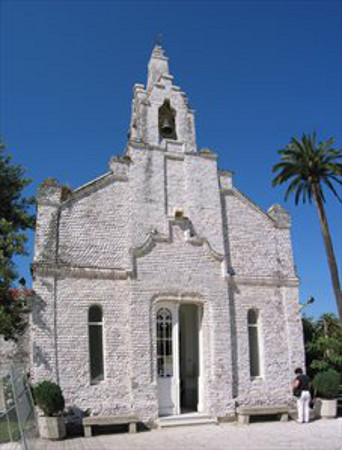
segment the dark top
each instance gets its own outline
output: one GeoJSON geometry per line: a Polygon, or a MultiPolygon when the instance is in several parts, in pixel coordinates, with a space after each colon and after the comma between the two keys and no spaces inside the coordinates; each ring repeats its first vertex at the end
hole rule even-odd
{"type": "Polygon", "coordinates": [[[309,375],[301,374],[297,376],[296,379],[299,380],[299,385],[297,389],[299,389],[302,391],[309,391],[310,381],[309,375]]]}

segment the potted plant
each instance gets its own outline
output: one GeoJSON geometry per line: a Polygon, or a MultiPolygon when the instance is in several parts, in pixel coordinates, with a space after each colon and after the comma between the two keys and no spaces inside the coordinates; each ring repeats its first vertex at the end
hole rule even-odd
{"type": "Polygon", "coordinates": [[[315,409],[316,414],[322,418],[332,418],[336,417],[337,413],[337,401],[340,379],[339,373],[332,369],[327,370],[327,371],[319,373],[314,377],[313,384],[314,388],[316,392],[315,409]]]}
{"type": "Polygon", "coordinates": [[[43,415],[38,414],[38,426],[40,435],[42,438],[55,440],[64,438],[66,434],[63,412],[65,404],[64,398],[60,387],[54,382],[46,380],[39,383],[33,389],[33,394],[35,402],[38,407],[43,413],[43,415]]]}

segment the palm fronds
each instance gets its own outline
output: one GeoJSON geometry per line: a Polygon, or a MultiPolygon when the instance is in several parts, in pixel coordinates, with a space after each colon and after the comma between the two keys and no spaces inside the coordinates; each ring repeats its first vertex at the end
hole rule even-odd
{"type": "Polygon", "coordinates": [[[273,166],[272,172],[277,174],[272,181],[272,185],[275,186],[288,182],[290,183],[285,193],[285,200],[287,200],[291,194],[294,194],[296,205],[301,199],[304,203],[307,201],[312,202],[313,186],[317,187],[323,201],[325,201],[323,186],[330,190],[337,199],[342,202],[341,194],[334,184],[342,185],[342,150],[337,150],[332,148],[334,142],[333,138],[320,142],[316,146],[316,135],[314,132],[312,136],[303,134],[302,139],[292,137],[290,142],[285,148],[278,151],[280,155],[280,162],[273,166]]]}

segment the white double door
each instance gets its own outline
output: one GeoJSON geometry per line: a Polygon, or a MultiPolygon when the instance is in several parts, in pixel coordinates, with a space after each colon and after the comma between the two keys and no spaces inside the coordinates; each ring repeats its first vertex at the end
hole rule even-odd
{"type": "Polygon", "coordinates": [[[200,340],[201,310],[194,304],[181,304],[174,302],[164,302],[158,304],[156,315],[157,362],[159,416],[176,415],[186,412],[201,410],[201,401],[200,340]]]}

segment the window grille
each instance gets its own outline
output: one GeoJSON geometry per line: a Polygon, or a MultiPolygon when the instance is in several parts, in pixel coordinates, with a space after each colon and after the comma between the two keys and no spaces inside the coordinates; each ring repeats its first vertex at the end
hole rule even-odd
{"type": "Polygon", "coordinates": [[[161,308],[157,313],[157,372],[159,377],[164,378],[168,377],[172,377],[173,373],[173,367],[172,344],[172,313],[166,308],[161,308]]]}

